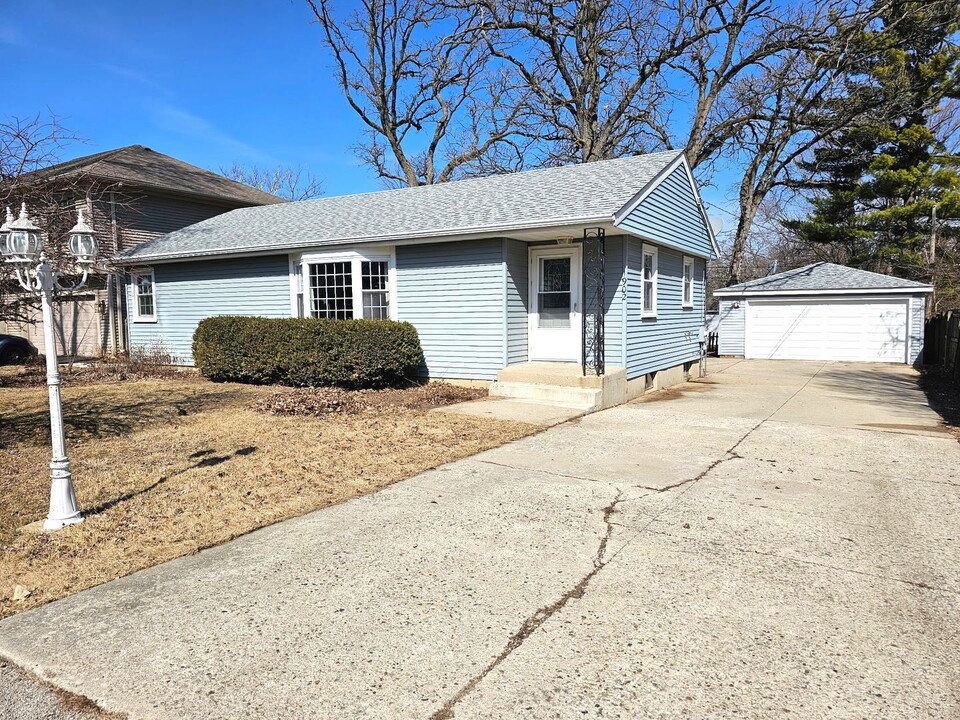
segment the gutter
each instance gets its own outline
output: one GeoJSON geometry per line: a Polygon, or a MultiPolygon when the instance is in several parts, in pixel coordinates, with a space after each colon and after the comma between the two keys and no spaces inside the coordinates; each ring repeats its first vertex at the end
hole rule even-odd
{"type": "Polygon", "coordinates": [[[728,299],[738,299],[754,297],[801,296],[834,295],[877,294],[903,294],[932,293],[935,289],[931,286],[918,286],[917,287],[879,288],[835,289],[826,288],[814,290],[787,290],[753,291],[749,290],[737,291],[729,291],[717,290],[712,293],[715,298],[728,299]]]}

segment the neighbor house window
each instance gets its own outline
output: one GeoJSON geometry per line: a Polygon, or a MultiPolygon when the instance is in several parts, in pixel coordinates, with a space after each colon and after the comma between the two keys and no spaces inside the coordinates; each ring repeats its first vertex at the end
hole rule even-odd
{"type": "Polygon", "coordinates": [[[649,246],[644,246],[643,250],[642,273],[642,317],[655,317],[657,310],[657,287],[658,265],[657,249],[649,246]]]}
{"type": "Polygon", "coordinates": [[[694,303],[694,259],[690,257],[684,257],[683,262],[682,291],[682,306],[685,308],[692,308],[694,303]]]}
{"type": "Polygon", "coordinates": [[[304,259],[304,278],[306,285],[307,310],[308,317],[338,319],[390,319],[390,275],[388,259],[374,259],[352,254],[348,256],[341,253],[333,256],[304,259]]]}
{"type": "Polygon", "coordinates": [[[134,321],[147,322],[156,321],[156,299],[153,269],[143,269],[132,272],[133,288],[133,313],[134,321]]]}

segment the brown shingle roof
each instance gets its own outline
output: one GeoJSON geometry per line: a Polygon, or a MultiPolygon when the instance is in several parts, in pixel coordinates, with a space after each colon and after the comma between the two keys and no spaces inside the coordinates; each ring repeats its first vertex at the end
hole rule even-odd
{"type": "Polygon", "coordinates": [[[158,190],[213,199],[230,201],[239,205],[264,205],[282,203],[283,199],[247,185],[240,183],[140,145],[132,145],[121,148],[78,158],[26,174],[24,178],[40,181],[72,175],[80,175],[128,184],[140,188],[158,190]]]}

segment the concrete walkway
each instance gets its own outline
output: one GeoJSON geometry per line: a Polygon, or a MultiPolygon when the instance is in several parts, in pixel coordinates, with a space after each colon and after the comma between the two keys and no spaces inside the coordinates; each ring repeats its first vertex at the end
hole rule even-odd
{"type": "Polygon", "coordinates": [[[370,496],[258,531],[226,545],[138,573],[0,622],[0,654],[66,688],[133,717],[178,720],[252,718],[773,718],[960,718],[960,529],[960,444],[938,424],[907,368],[898,366],[713,360],[709,378],[651,398],[571,421],[521,441],[436,469],[370,496]]]}

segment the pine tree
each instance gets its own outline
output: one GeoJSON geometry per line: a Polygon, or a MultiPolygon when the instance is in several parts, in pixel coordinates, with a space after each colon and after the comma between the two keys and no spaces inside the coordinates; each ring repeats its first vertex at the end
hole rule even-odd
{"type": "Polygon", "coordinates": [[[889,3],[878,14],[878,26],[857,34],[847,46],[845,60],[851,67],[846,96],[832,111],[848,113],[855,107],[857,120],[815,151],[813,159],[799,164],[803,179],[793,185],[810,192],[811,214],[804,220],[785,223],[803,242],[839,245],[851,266],[892,273],[908,278],[929,280],[937,276],[929,251],[931,232],[936,230],[946,254],[956,247],[957,225],[950,220],[960,219],[960,156],[949,155],[927,123],[943,100],[960,96],[960,50],[955,41],[960,25],[960,6],[954,0],[921,2],[902,0],[889,3]],[[931,217],[938,219],[935,229],[931,217]]]}

